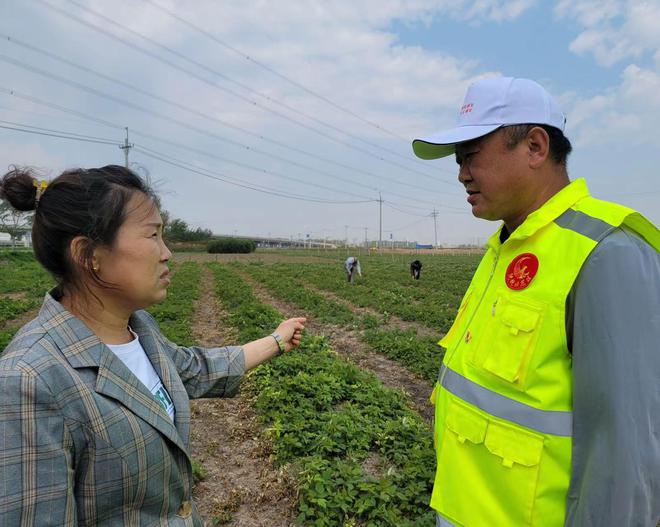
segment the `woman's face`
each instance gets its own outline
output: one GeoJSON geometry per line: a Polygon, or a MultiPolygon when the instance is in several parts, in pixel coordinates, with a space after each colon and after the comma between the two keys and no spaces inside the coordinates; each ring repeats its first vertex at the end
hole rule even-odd
{"type": "Polygon", "coordinates": [[[148,197],[137,191],[130,200],[127,206],[127,218],[119,230],[114,244],[109,247],[100,247],[95,250],[94,262],[98,269],[97,273],[101,279],[114,285],[115,289],[104,289],[100,291],[104,303],[108,300],[130,312],[148,307],[165,299],[170,281],[167,263],[171,255],[162,238],[162,220],[159,210],[148,197]]]}

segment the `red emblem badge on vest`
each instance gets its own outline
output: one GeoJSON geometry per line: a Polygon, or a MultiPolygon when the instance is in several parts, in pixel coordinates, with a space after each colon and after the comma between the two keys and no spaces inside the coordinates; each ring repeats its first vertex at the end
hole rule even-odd
{"type": "Polygon", "coordinates": [[[521,290],[526,288],[531,282],[537,273],[539,265],[538,257],[531,253],[524,253],[515,257],[511,262],[507,268],[505,276],[505,280],[507,287],[513,290],[521,290]]]}

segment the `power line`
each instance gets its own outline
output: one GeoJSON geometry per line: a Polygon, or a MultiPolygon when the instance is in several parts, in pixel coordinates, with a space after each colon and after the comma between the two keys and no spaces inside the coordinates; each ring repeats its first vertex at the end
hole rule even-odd
{"type": "MultiPolygon", "coordinates": [[[[324,161],[353,171],[409,188],[416,188],[425,192],[429,192],[428,188],[409,183],[403,183],[395,179],[377,175],[363,169],[352,167],[318,155],[286,144],[280,141],[274,140],[227,122],[203,112],[150,92],[119,79],[115,78],[57,55],[53,53],[5,34],[0,33],[0,37],[15,45],[19,46],[95,76],[107,81],[129,89],[145,96],[172,106],[192,114],[233,129],[254,137],[318,160],[324,161]]],[[[48,73],[41,70],[37,74],[48,75],[48,73]]],[[[437,182],[447,185],[452,185],[442,180],[437,182]]],[[[342,179],[335,175],[324,173],[332,177],[342,179]]],[[[371,190],[375,190],[375,187],[367,187],[371,190]]],[[[394,194],[400,197],[403,195],[394,194]]],[[[16,62],[11,62],[16,66],[16,62]]],[[[62,80],[61,76],[58,80],[62,80]]]]}
{"type": "MultiPolygon", "coordinates": [[[[196,132],[250,151],[261,154],[298,167],[333,178],[346,181],[346,179],[331,173],[326,172],[275,154],[269,153],[227,138],[177,119],[143,107],[140,105],[106,93],[102,91],[42,69],[0,54],[0,60],[29,71],[94,95],[128,107],[196,132]]],[[[407,199],[413,199],[391,191],[390,194],[407,199]]],[[[436,204],[423,200],[416,201],[432,205],[436,204]]],[[[349,180],[351,184],[356,184],[353,180],[349,180]]],[[[422,189],[428,193],[428,189],[422,189]]],[[[368,187],[373,191],[373,187],[368,187]]]]}
{"type": "MultiPolygon", "coordinates": [[[[104,140],[90,139],[85,138],[78,135],[66,135],[66,133],[58,133],[27,129],[16,126],[0,125],[0,128],[5,129],[27,133],[45,136],[60,138],[90,143],[105,144],[116,146],[120,145],[117,141],[113,142],[104,140]]],[[[1,123],[6,121],[0,121],[1,123]]]]}
{"type": "Polygon", "coordinates": [[[11,96],[15,97],[44,106],[85,119],[116,129],[124,129],[124,127],[99,118],[93,117],[78,111],[53,103],[48,102],[32,96],[18,92],[15,90],[0,87],[0,91],[11,96]]]}
{"type": "Polygon", "coordinates": [[[371,126],[396,138],[407,141],[407,139],[395,133],[376,123],[362,117],[351,110],[344,107],[338,104],[326,97],[316,92],[257,60],[223,41],[216,36],[160,5],[152,0],[143,0],[148,3],[198,32],[245,59],[262,68],[274,75],[286,81],[294,86],[319,99],[337,109],[371,126]]]}
{"type": "MultiPolygon", "coordinates": [[[[126,144],[108,139],[103,139],[76,133],[39,127],[7,121],[0,120],[0,124],[0,128],[5,129],[40,135],[68,139],[83,142],[96,143],[122,147],[126,144]]],[[[171,157],[164,154],[140,145],[131,144],[130,148],[134,147],[146,155],[151,155],[156,158],[167,157],[171,157]]],[[[326,203],[363,203],[377,201],[375,200],[355,195],[365,199],[358,201],[354,200],[348,201],[339,201],[314,199],[315,202],[326,203]]],[[[296,181],[314,186],[334,192],[339,192],[335,189],[298,180],[296,181]]],[[[305,197],[306,201],[314,198],[305,197]]],[[[247,185],[243,185],[247,188],[253,188],[247,185]]],[[[287,193],[286,196],[296,196],[287,193]]],[[[259,190],[255,187],[254,190],[259,190]]]]}
{"type": "MultiPolygon", "coordinates": [[[[206,152],[200,151],[199,152],[214,158],[252,170],[289,180],[306,185],[313,186],[327,191],[346,194],[367,201],[375,201],[367,197],[342,190],[340,191],[334,188],[321,185],[290,176],[251,166],[246,164],[224,159],[206,152]]],[[[140,145],[140,148],[160,155],[158,152],[143,145],[140,145]]],[[[138,132],[137,135],[147,135],[138,132]]]]}
{"type": "MultiPolygon", "coordinates": [[[[185,73],[213,87],[226,92],[252,105],[262,109],[339,144],[362,153],[383,162],[436,181],[436,177],[421,171],[407,167],[395,161],[386,159],[379,155],[341,140],[328,134],[294,119],[271,108],[267,108],[252,100],[230,89],[213,82],[154,53],[126,40],[107,30],[80,18],[43,0],[37,0],[42,4],[54,11],[64,16],[105,35],[125,45],[167,65],[185,73]]],[[[121,24],[102,14],[72,0],[68,0],[68,2],[97,17],[162,49],[213,74],[237,83],[225,75],[210,68],[192,59],[181,53],[121,24]]],[[[416,160],[392,152],[382,147],[375,145],[391,154],[398,155],[409,162],[416,160]]],[[[248,87],[241,86],[245,89],[255,92],[248,87]]],[[[351,135],[347,132],[342,131],[346,135],[351,135]]]]}
{"type": "MultiPolygon", "coordinates": [[[[40,135],[68,139],[83,142],[98,143],[122,147],[123,143],[116,141],[97,138],[76,133],[63,131],[4,121],[0,121],[0,123],[7,123],[11,125],[0,124],[0,128],[40,135]]],[[[377,201],[372,199],[359,200],[325,200],[302,195],[278,192],[263,186],[261,188],[233,181],[227,176],[222,177],[217,176],[213,177],[206,174],[202,174],[202,169],[213,174],[213,172],[197,166],[198,170],[190,169],[191,171],[231,184],[248,189],[288,198],[319,203],[336,204],[346,204],[367,203],[377,201]]],[[[138,145],[131,145],[131,147],[149,157],[171,164],[180,168],[189,169],[182,165],[169,155],[138,145]]],[[[321,187],[334,192],[338,191],[325,187],[321,187]]]]}
{"type": "MultiPolygon", "coordinates": [[[[69,113],[113,128],[124,130],[125,128],[117,124],[90,116],[82,112],[75,111],[60,105],[55,105],[41,99],[23,94],[6,88],[0,87],[1,92],[17,97],[67,113],[69,113]]],[[[218,159],[233,163],[232,161],[224,159],[207,152],[164,139],[132,129],[133,134],[147,137],[199,153],[218,159]]],[[[272,173],[272,175],[296,180],[312,186],[320,186],[316,184],[299,180],[288,176],[272,173]]],[[[406,214],[412,214],[401,210],[394,206],[390,202],[383,200],[390,207],[406,214]]],[[[363,201],[347,201],[344,203],[352,203],[378,201],[377,200],[367,199],[363,201]]],[[[268,173],[268,171],[243,164],[243,166],[268,173]]],[[[435,206],[435,204],[421,200],[417,200],[417,203],[428,203],[435,206]]],[[[76,135],[68,132],[54,131],[61,134],[76,135]]],[[[321,186],[323,188],[335,192],[339,192],[335,189],[321,186]]],[[[414,208],[419,210],[419,207],[411,207],[407,205],[399,204],[399,206],[414,208]]],[[[117,141],[109,141],[108,144],[119,145],[117,141]]],[[[360,198],[365,198],[362,196],[350,194],[360,198]]],[[[342,190],[342,193],[347,194],[347,192],[342,190]]],[[[235,164],[242,165],[240,162],[235,164]]],[[[31,125],[25,125],[27,128],[31,125]]],[[[153,149],[152,152],[158,152],[153,149]]],[[[142,148],[148,149],[143,146],[142,148]]]]}
{"type": "Polygon", "coordinates": [[[84,138],[89,142],[93,142],[104,143],[114,145],[118,145],[117,141],[112,139],[93,136],[86,134],[81,134],[73,132],[67,132],[50,128],[40,127],[12,121],[0,120],[0,123],[4,123],[6,125],[10,125],[18,127],[34,129],[43,132],[50,132],[56,134],[64,134],[68,136],[84,138]]]}
{"type": "Polygon", "coordinates": [[[352,204],[373,202],[374,200],[355,201],[337,200],[326,200],[300,195],[282,192],[264,187],[258,187],[236,182],[229,179],[226,175],[198,167],[194,164],[180,161],[173,161],[171,157],[166,154],[149,151],[138,146],[135,146],[135,150],[150,158],[155,159],[190,172],[198,174],[208,178],[224,182],[232,185],[267,194],[294,200],[328,204],[352,204]]]}

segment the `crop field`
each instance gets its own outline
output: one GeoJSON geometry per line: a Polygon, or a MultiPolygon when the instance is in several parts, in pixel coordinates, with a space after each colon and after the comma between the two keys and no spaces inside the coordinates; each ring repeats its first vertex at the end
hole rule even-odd
{"type": "MultiPolygon", "coordinates": [[[[480,255],[459,254],[423,256],[422,280],[413,281],[408,272],[409,254],[361,256],[363,275],[355,284],[347,284],[343,268],[344,252],[312,253],[288,251],[226,257],[188,253],[176,254],[172,263],[173,279],[165,302],[150,309],[168,338],[181,345],[226,345],[243,343],[269,334],[283,318],[304,315],[309,318],[301,347],[248,373],[237,399],[192,401],[192,449],[196,481],[195,496],[207,525],[434,526],[434,516],[428,507],[435,466],[428,399],[443,356],[437,341],[449,327],[480,255]]],[[[0,351],[19,327],[37,313],[42,297],[53,282],[28,253],[0,253],[0,351]]]]}

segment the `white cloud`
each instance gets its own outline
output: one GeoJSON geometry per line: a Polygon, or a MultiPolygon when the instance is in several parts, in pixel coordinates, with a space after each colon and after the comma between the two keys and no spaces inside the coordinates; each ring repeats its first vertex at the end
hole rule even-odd
{"type": "MultiPolygon", "coordinates": [[[[473,20],[491,20],[499,22],[514,20],[533,6],[537,2],[534,0],[514,0],[510,1],[504,0],[477,0],[473,2],[465,2],[459,3],[457,7],[462,8],[463,16],[458,19],[473,20]]],[[[455,8],[452,12],[461,12],[455,8]]]]}
{"type": "Polygon", "coordinates": [[[645,54],[656,55],[660,50],[660,3],[643,0],[561,0],[554,9],[558,18],[574,20],[583,27],[583,31],[571,42],[569,49],[579,55],[592,54],[599,64],[609,67],[627,59],[640,60],[645,54]]]}
{"type": "Polygon", "coordinates": [[[623,71],[620,84],[593,98],[584,98],[576,97],[571,101],[568,116],[569,125],[576,135],[576,144],[583,146],[599,144],[619,144],[625,135],[626,143],[632,146],[645,145],[655,145],[657,141],[657,123],[660,118],[660,73],[631,64],[623,71]]]}
{"type": "MultiPolygon", "coordinates": [[[[235,0],[182,2],[155,0],[259,62],[406,139],[397,140],[314,97],[139,0],[76,0],[256,91],[410,159],[397,158],[405,165],[433,175],[426,179],[325,140],[315,134],[130,49],[72,21],[18,0],[13,0],[13,19],[0,20],[7,33],[31,30],[35,44],[74,61],[233,124],[300,149],[409,184],[416,184],[429,192],[388,184],[300,155],[154,101],[107,82],[25,53],[24,60],[99,89],[249,146],[252,150],[234,147],[120,105],[10,67],[4,71],[16,89],[139,131],[144,131],[237,161],[339,189],[335,194],[257,173],[197,154],[156,143],[142,143],[179,159],[286,192],[336,198],[351,192],[373,195],[371,190],[346,185],[315,172],[322,170],[382,189],[387,199],[398,200],[387,191],[405,194],[414,202],[433,199],[468,212],[464,197],[440,196],[440,191],[461,194],[451,159],[427,165],[411,157],[408,139],[452,125],[467,85],[478,78],[500,74],[485,69],[477,56],[468,59],[400,42],[394,29],[399,24],[431,24],[442,17],[459,26],[513,22],[539,4],[539,0],[344,0],[277,2],[235,0]],[[255,153],[256,148],[309,165],[316,170],[307,170],[255,153]],[[451,186],[439,185],[440,178],[451,186]]],[[[378,218],[377,205],[335,207],[280,200],[228,186],[154,161],[134,151],[131,159],[145,164],[156,178],[165,181],[167,208],[177,215],[222,232],[237,228],[244,232],[326,230],[337,227],[342,239],[347,216],[357,236],[367,225],[371,234],[378,218]]],[[[638,142],[651,141],[660,112],[657,106],[658,74],[641,60],[592,97],[563,91],[563,72],[548,58],[548,78],[540,81],[559,98],[569,115],[569,136],[579,144],[604,144],[620,141],[621,132],[638,142]]],[[[624,60],[656,49],[652,13],[637,1],[624,20],[624,1],[591,2],[561,0],[557,5],[558,16],[579,21],[585,32],[574,41],[574,51],[590,56],[605,53],[599,60],[624,60]]],[[[55,167],[124,161],[117,147],[78,145],[70,147],[45,139],[41,152],[29,141],[23,152],[14,146],[0,150],[0,159],[55,167]]],[[[123,130],[109,130],[53,112],[34,124],[123,139],[123,130]]],[[[318,128],[322,126],[263,99],[225,79],[171,57],[178,64],[262,104],[318,128]]],[[[464,237],[475,227],[489,232],[493,226],[454,214],[446,217],[447,232],[464,237]]],[[[410,223],[414,218],[388,212],[389,227],[410,223]]],[[[139,144],[144,138],[132,133],[132,140],[139,144]]],[[[353,145],[364,146],[354,139],[342,139],[353,145]]],[[[33,117],[11,115],[31,123],[33,117]]],[[[71,6],[63,0],[51,0],[62,6],[71,6]]],[[[325,129],[331,136],[340,137],[334,130],[325,129]]],[[[516,25],[506,25],[515,35],[516,25]]]]}

